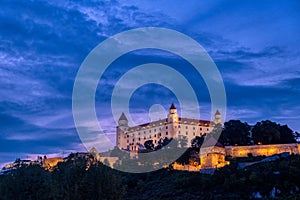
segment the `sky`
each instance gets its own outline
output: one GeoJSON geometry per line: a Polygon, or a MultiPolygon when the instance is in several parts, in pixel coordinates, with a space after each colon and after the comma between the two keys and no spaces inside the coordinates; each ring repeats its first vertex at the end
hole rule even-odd
{"type": "MultiPolygon", "coordinates": [[[[243,1],[234,0],[222,1],[199,1],[163,0],[141,1],[137,0],[89,1],[18,1],[3,0],[1,3],[0,18],[0,161],[1,165],[19,158],[34,158],[38,155],[61,156],[71,152],[86,151],[75,128],[72,113],[72,94],[75,77],[84,59],[96,46],[109,37],[126,30],[144,27],[160,27],[176,30],[196,40],[209,54],[216,64],[223,78],[227,99],[227,112],[224,120],[237,119],[253,124],[258,121],[269,119],[288,126],[295,131],[300,131],[300,87],[300,2],[295,0],[285,1],[281,0],[243,1]]],[[[97,116],[103,122],[102,129],[113,143],[116,123],[112,116],[110,101],[114,86],[124,73],[139,65],[152,62],[161,63],[175,68],[188,79],[196,93],[204,118],[210,118],[210,97],[203,79],[197,75],[188,62],[178,56],[160,50],[150,49],[134,51],[122,56],[111,64],[99,82],[96,94],[96,104],[97,116]]],[[[148,114],[151,110],[166,111],[172,102],[179,104],[171,90],[156,84],[148,84],[136,89],[130,100],[130,111],[136,123],[142,123],[154,118],[148,114]]],[[[87,123],[84,128],[91,129],[96,125],[87,123]]]]}

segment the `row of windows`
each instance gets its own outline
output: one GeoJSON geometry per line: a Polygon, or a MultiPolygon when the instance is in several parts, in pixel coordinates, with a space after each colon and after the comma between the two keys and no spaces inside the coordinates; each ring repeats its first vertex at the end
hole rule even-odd
{"type": "MultiPolygon", "coordinates": [[[[154,140],[154,143],[157,143],[157,140],[154,140]]],[[[133,142],[135,142],[134,138],[132,141],[133,142]]],[[[127,143],[129,143],[129,140],[127,140],[127,143]]],[[[140,142],[140,137],[139,140],[140,142]]],[[[118,144],[119,144],[119,143],[118,142],[118,144]]]]}
{"type": "MultiPolygon", "coordinates": [[[[201,129],[200,127],[200,131],[203,131],[202,127],[201,129]]],[[[208,131],[209,131],[209,128],[205,129],[208,131]]],[[[193,129],[194,130],[196,130],[194,126],[193,129]]],[[[151,130],[149,130],[149,133],[151,133],[151,130]]],[[[166,132],[166,135],[168,135],[168,132],[166,132]]],[[[134,137],[134,134],[132,134],[132,137],[134,137]]],[[[180,131],[177,132],[180,134],[180,131]]],[[[138,134],[140,135],[140,131],[138,134]]],[[[153,137],[156,137],[156,133],[155,136],[153,137]]],[[[188,129],[188,127],[185,128],[188,129]]],[[[146,133],[146,131],[143,132],[146,133]]],[[[129,137],[129,135],[126,136],[129,137]]],[[[155,128],[154,130],[156,131],[155,128]]],[[[151,134],[150,137],[151,139],[151,134]]],[[[161,134],[160,132],[159,134],[161,134]]],[[[125,136],[124,137],[125,139],[125,136]]]]}
{"type": "MultiPolygon", "coordinates": [[[[155,133],[154,137],[161,137],[161,133],[160,132],[157,136],[155,133]]],[[[146,136],[144,136],[144,140],[148,139],[146,137],[146,136]]],[[[141,141],[141,139],[139,136],[138,141],[141,141]]],[[[135,140],[135,138],[133,138],[132,141],[133,143],[135,140]]],[[[152,136],[150,134],[149,138],[150,140],[152,136]]],[[[166,132],[166,135],[168,135],[168,132],[166,132]]],[[[127,143],[129,143],[129,140],[127,140],[127,143]]]]}
{"type": "MultiPolygon", "coordinates": [[[[196,127],[193,127],[193,130],[196,130],[196,127]]],[[[203,130],[202,126],[201,128],[200,126],[200,130],[203,130]]],[[[181,128],[180,124],[178,127],[179,128],[181,128]]],[[[186,129],[188,129],[188,126],[186,126],[186,129]]],[[[207,131],[209,131],[209,128],[207,128],[207,131]]],[[[175,126],[175,128],[176,128],[176,127],[175,126]]]]}
{"type": "MultiPolygon", "coordinates": [[[[203,129],[201,126],[199,130],[202,131],[203,129]]],[[[148,133],[151,133],[153,131],[149,130],[148,133]]],[[[196,130],[195,126],[194,128],[193,126],[193,130],[196,130]]],[[[209,131],[209,128],[206,128],[207,131],[209,131]]],[[[179,124],[178,128],[181,128],[179,124]]],[[[168,126],[166,126],[166,129],[168,129],[168,126]]],[[[188,126],[186,126],[186,129],[188,129],[188,126]]],[[[156,129],[154,129],[154,132],[156,132],[156,129]]],[[[144,131],[144,134],[146,134],[146,131],[144,131]]],[[[140,135],[140,132],[138,132],[138,135],[140,135]]],[[[134,134],[132,134],[132,137],[134,137],[134,134]]],[[[158,129],[161,131],[161,128],[158,129]]],[[[177,128],[176,125],[175,128],[177,128]]],[[[129,135],[126,136],[129,137],[129,135]]]]}
{"type": "MultiPolygon", "coordinates": [[[[146,126],[145,128],[145,126],[141,128],[136,128],[135,132],[136,131],[143,129],[147,129],[151,127],[150,125],[146,126]]],[[[124,128],[124,130],[134,131],[134,128],[124,128]]],[[[199,127],[199,125],[202,126],[208,126],[208,124],[206,123],[204,124],[198,124],[199,127]]],[[[194,122],[191,122],[191,125],[197,125],[196,123],[194,124],[194,122]]],[[[154,127],[157,125],[153,124],[152,123],[152,127],[154,127]]],[[[182,122],[185,124],[188,122],[186,121],[182,122]]],[[[161,122],[158,126],[162,125],[162,124],[161,122]]],[[[180,128],[180,124],[178,127],[180,128]]],[[[166,123],[167,122],[163,123],[166,124],[166,123]]],[[[160,130],[162,129],[160,128],[159,128],[160,130]]],[[[166,129],[168,128],[167,126],[166,129]]]]}
{"type": "MultiPolygon", "coordinates": [[[[152,132],[151,128],[148,132],[148,133],[151,133],[152,132]]],[[[153,129],[154,132],[158,131],[156,130],[158,129],[153,129]]],[[[144,131],[143,133],[146,134],[147,132],[148,131],[144,131]]],[[[163,130],[161,129],[163,128],[159,128],[159,131],[163,130]]],[[[139,134],[140,136],[141,132],[138,132],[138,136],[139,134]]],[[[167,125],[165,129],[168,129],[168,127],[167,125]]],[[[134,137],[134,134],[131,135],[134,137]]],[[[125,131],[125,133],[126,133],[126,132],[125,131]]]]}

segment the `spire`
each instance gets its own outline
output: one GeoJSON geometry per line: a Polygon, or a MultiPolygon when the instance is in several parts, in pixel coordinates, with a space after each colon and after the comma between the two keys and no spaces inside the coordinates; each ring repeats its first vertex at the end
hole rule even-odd
{"type": "Polygon", "coordinates": [[[126,120],[127,122],[127,118],[124,113],[123,111],[119,119],[119,121],[122,120],[126,120]]]}
{"type": "Polygon", "coordinates": [[[223,123],[222,119],[221,114],[218,109],[215,114],[215,116],[214,123],[217,124],[222,124],[223,123]]]}
{"type": "Polygon", "coordinates": [[[176,109],[176,108],[172,102],[172,104],[170,108],[171,109],[176,109]]]}

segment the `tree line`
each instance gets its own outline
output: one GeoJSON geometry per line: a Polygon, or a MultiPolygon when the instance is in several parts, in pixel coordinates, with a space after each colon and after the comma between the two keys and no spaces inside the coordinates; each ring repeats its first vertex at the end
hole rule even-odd
{"type": "MultiPolygon", "coordinates": [[[[239,145],[241,146],[246,145],[269,144],[279,144],[296,143],[296,138],[299,134],[297,132],[293,132],[287,125],[281,125],[275,122],[269,120],[265,120],[258,122],[253,126],[251,126],[246,122],[242,122],[239,120],[231,120],[224,123],[224,127],[220,136],[219,142],[225,146],[239,145]]],[[[222,128],[217,126],[216,128],[222,128]]]]}
{"type": "Polygon", "coordinates": [[[12,174],[0,175],[0,199],[7,200],[15,199],[20,200],[28,199],[33,200],[37,199],[58,200],[62,199],[66,200],[87,199],[95,200],[100,199],[145,199],[204,199],[220,200],[229,199],[252,199],[257,196],[261,196],[264,199],[300,199],[300,155],[293,155],[287,158],[283,157],[276,161],[260,163],[243,169],[237,169],[238,161],[232,160],[230,165],[216,171],[215,175],[207,175],[196,172],[175,171],[171,169],[161,169],[153,172],[137,174],[123,173],[112,169],[98,162],[90,162],[90,158],[80,158],[70,159],[63,163],[61,163],[52,171],[48,171],[37,165],[23,166],[15,170],[12,174]]]}

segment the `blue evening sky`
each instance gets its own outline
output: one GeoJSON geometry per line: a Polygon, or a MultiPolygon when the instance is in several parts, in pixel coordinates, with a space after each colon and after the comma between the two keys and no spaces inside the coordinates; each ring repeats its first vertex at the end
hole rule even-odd
{"type": "MultiPolygon", "coordinates": [[[[269,119],[282,124],[287,124],[295,131],[300,131],[300,55],[300,1],[274,1],[236,1],[162,0],[142,1],[138,0],[88,1],[15,1],[5,0],[1,2],[0,19],[0,164],[12,161],[16,158],[34,158],[38,155],[55,156],[77,151],[85,151],[74,126],[72,114],[72,90],[77,71],[84,59],[93,48],[108,37],[129,29],[149,26],[170,28],[183,33],[194,39],[204,47],[216,63],[224,80],[227,97],[227,113],[226,120],[237,119],[253,124],[259,120],[269,119]]],[[[190,81],[198,96],[200,106],[202,105],[204,118],[210,118],[209,111],[210,99],[205,85],[185,60],[165,52],[153,50],[143,51],[126,54],[112,64],[105,74],[104,79],[99,81],[106,87],[98,88],[96,100],[97,116],[105,121],[104,132],[114,141],[115,124],[110,109],[110,97],[115,82],[127,71],[135,66],[151,62],[163,63],[172,67],[186,66],[186,70],[180,72],[190,81]]],[[[148,112],[153,104],[160,104],[167,109],[172,102],[178,103],[172,92],[161,86],[150,84],[137,89],[131,98],[130,110],[137,122],[145,122],[149,120],[148,112]]],[[[94,125],[86,124],[87,128],[94,125]]]]}

